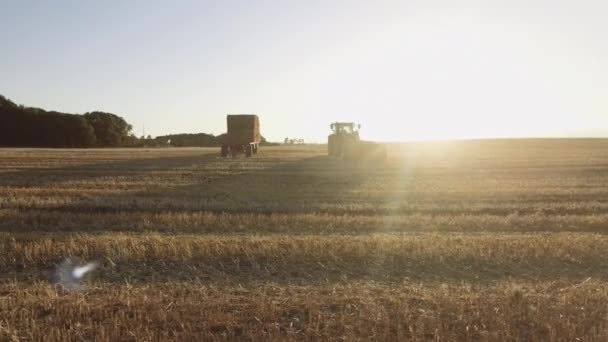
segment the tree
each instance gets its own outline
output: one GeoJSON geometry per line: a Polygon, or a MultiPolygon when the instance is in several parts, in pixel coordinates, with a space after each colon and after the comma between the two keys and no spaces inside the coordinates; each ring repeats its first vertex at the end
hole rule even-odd
{"type": "Polygon", "coordinates": [[[121,146],[124,139],[127,139],[133,127],[127,123],[124,119],[114,114],[101,112],[92,112],[84,114],[84,118],[91,124],[94,129],[97,141],[97,145],[103,147],[114,147],[121,146]]]}
{"type": "Polygon", "coordinates": [[[52,111],[48,112],[42,109],[17,105],[0,94],[0,146],[47,147],[79,147],[102,146],[120,146],[131,129],[130,125],[122,118],[113,114],[98,112],[90,113],[86,116],[52,111]]]}

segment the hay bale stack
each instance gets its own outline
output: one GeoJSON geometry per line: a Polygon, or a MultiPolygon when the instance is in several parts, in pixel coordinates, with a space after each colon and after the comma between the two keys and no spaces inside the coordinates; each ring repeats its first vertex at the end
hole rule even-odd
{"type": "Polygon", "coordinates": [[[237,145],[243,145],[253,143],[260,143],[261,139],[259,119],[257,115],[245,114],[239,114],[237,115],[227,115],[227,134],[225,135],[223,143],[237,145]]]}

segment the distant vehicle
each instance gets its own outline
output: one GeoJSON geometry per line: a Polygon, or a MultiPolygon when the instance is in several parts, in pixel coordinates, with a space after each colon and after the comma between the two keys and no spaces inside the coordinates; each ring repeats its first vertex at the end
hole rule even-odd
{"type": "Polygon", "coordinates": [[[330,126],[332,133],[328,138],[328,155],[333,156],[343,157],[345,150],[345,146],[355,144],[359,142],[360,140],[358,129],[360,129],[360,125],[355,126],[355,123],[351,122],[333,122],[330,126]]]}
{"type": "Polygon", "coordinates": [[[344,159],[353,160],[362,158],[367,159],[379,160],[383,161],[387,159],[387,154],[385,146],[372,142],[361,141],[359,134],[360,124],[356,125],[352,122],[335,122],[330,125],[332,132],[328,137],[328,154],[331,156],[340,157],[344,159]]]}
{"type": "Polygon", "coordinates": [[[239,114],[237,115],[227,115],[227,132],[222,141],[221,152],[222,157],[226,157],[230,155],[235,158],[238,154],[243,153],[248,157],[258,153],[261,139],[259,119],[257,115],[249,114],[239,114]]]}

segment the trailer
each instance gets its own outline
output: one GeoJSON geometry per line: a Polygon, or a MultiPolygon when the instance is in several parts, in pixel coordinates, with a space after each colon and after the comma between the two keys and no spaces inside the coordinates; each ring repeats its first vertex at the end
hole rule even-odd
{"type": "Polygon", "coordinates": [[[227,131],[222,142],[221,149],[221,156],[226,157],[229,155],[235,157],[242,153],[249,157],[258,153],[261,139],[259,119],[257,115],[253,114],[235,114],[231,115],[227,115],[227,131]]]}

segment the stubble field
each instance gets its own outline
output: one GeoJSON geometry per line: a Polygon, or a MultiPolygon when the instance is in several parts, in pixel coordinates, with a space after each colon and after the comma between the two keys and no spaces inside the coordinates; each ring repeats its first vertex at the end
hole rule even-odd
{"type": "Polygon", "coordinates": [[[608,341],[608,140],[505,140],[391,145],[387,164],[335,160],[325,156],[325,146],[267,147],[255,158],[220,159],[218,149],[0,149],[0,340],[137,341],[180,340],[301,340],[574,341],[608,341]],[[88,276],[83,291],[67,292],[52,284],[56,266],[68,257],[100,262],[100,268],[88,276]]]}

